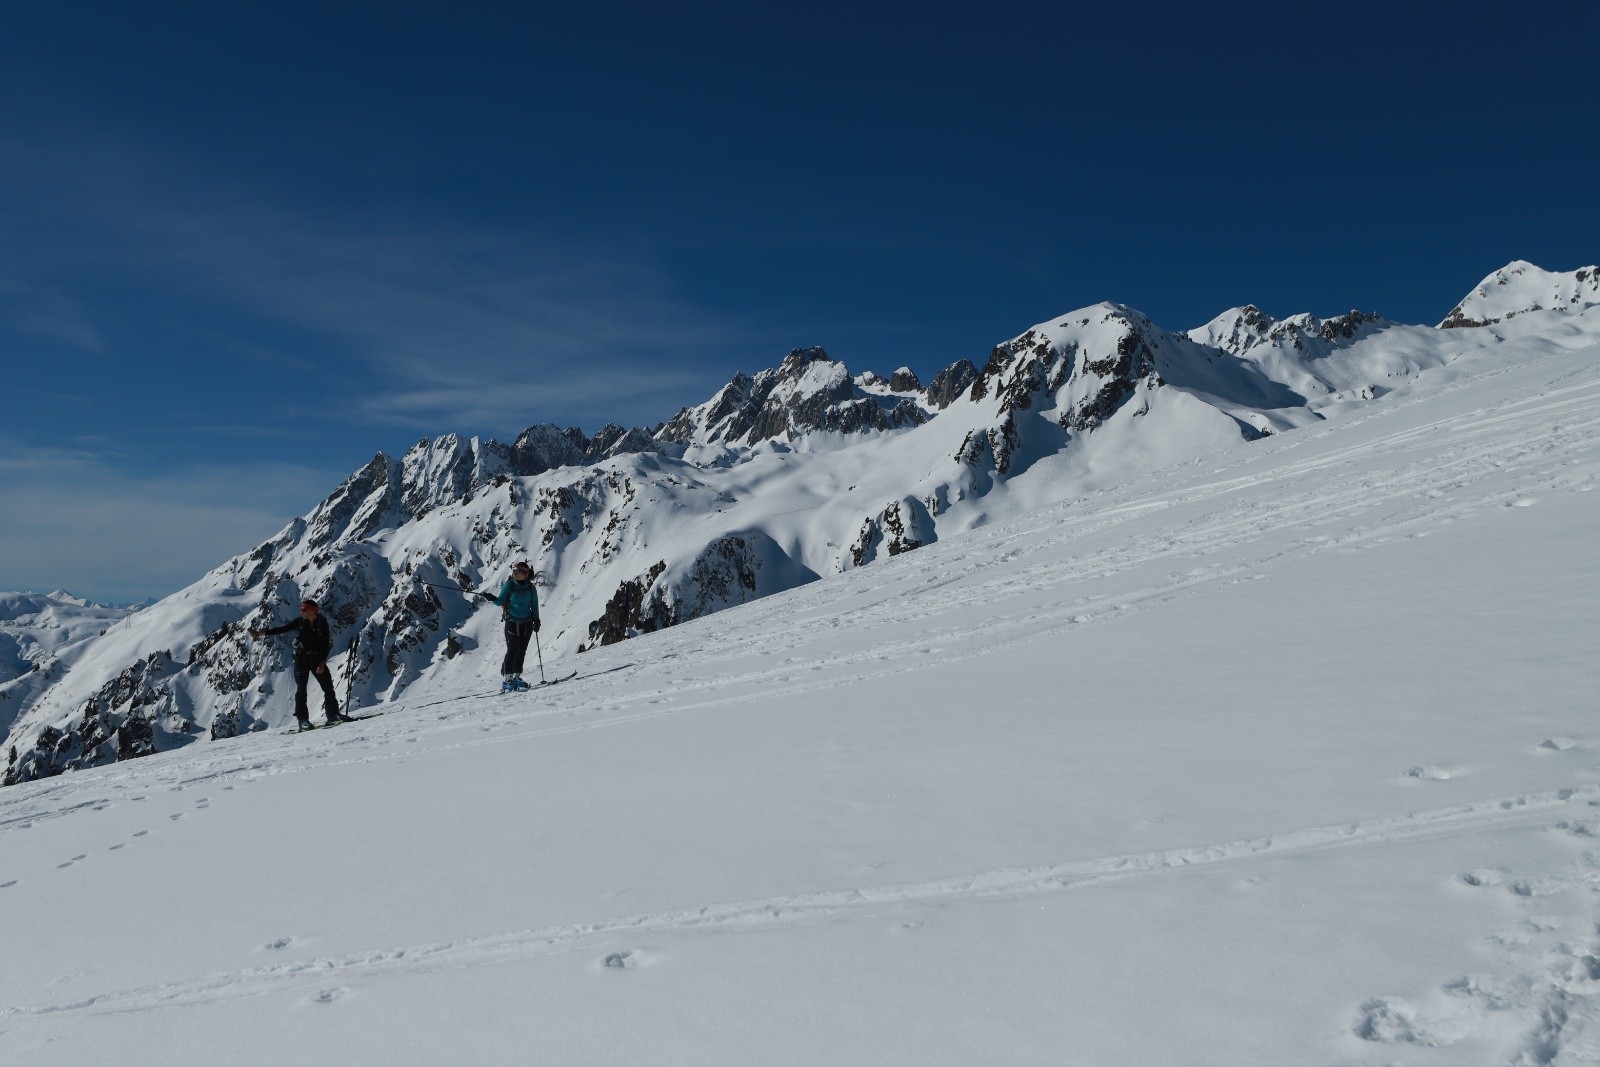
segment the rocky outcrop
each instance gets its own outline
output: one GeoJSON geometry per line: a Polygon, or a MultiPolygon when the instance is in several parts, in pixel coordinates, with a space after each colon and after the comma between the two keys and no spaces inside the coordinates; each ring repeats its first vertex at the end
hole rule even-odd
{"type": "MultiPolygon", "coordinates": [[[[157,652],[134,664],[95,693],[65,725],[45,725],[33,738],[31,745],[21,750],[13,743],[8,752],[7,765],[0,783],[6,785],[60,774],[69,770],[97,766],[155,751],[154,720],[174,710],[172,690],[164,683],[180,670],[168,652],[157,652]]],[[[184,721],[176,720],[170,724],[173,729],[186,733],[184,721]]]]}
{"type": "Polygon", "coordinates": [[[933,518],[924,502],[908,499],[888,504],[880,513],[865,520],[855,540],[848,548],[851,566],[864,566],[883,555],[894,556],[914,550],[936,539],[933,518]]]}
{"type": "Polygon", "coordinates": [[[976,366],[970,360],[960,359],[938,373],[928,387],[926,393],[928,404],[933,410],[943,410],[969,390],[978,373],[976,366]]]}
{"type": "Polygon", "coordinates": [[[775,548],[768,539],[747,534],[732,534],[712,539],[688,565],[670,570],[666,560],[653,565],[646,573],[620,583],[601,617],[588,624],[588,642],[578,650],[583,651],[668,627],[756,599],[762,592],[763,555],[775,548]]]}
{"type": "Polygon", "coordinates": [[[899,393],[922,393],[922,385],[917,375],[908,368],[903,367],[896,370],[891,377],[889,383],[890,390],[899,393]]]}
{"type": "Polygon", "coordinates": [[[653,566],[645,574],[623,581],[607,603],[603,615],[588,625],[588,644],[579,647],[580,652],[596,647],[613,644],[643,633],[649,633],[674,624],[676,620],[664,597],[654,588],[657,580],[667,568],[663,560],[653,566]]]}

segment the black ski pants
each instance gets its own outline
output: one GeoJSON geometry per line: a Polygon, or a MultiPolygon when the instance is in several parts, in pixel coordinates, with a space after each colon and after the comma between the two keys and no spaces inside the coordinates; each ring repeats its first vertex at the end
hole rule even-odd
{"type": "Polygon", "coordinates": [[[308,679],[314,677],[320,685],[324,699],[324,710],[330,717],[339,714],[338,703],[330,671],[316,672],[313,667],[322,665],[305,656],[296,655],[294,661],[294,676],[296,684],[295,707],[296,718],[309,721],[307,695],[308,679]]]}
{"type": "Polygon", "coordinates": [[[508,618],[505,621],[506,652],[501,669],[502,675],[520,675],[524,668],[525,653],[533,634],[532,620],[521,621],[508,618]]]}

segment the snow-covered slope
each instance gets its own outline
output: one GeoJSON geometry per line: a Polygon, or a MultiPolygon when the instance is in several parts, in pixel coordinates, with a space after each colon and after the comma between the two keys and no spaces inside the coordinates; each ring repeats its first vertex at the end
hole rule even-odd
{"type": "MultiPolygon", "coordinates": [[[[470,648],[425,672],[372,720],[309,735],[253,734],[0,789],[0,1060],[29,1064],[526,1063],[641,1064],[1308,1064],[1421,1067],[1595,1064],[1600,1047],[1600,736],[1594,667],[1600,596],[1600,308],[1541,332],[1513,323],[1449,333],[1501,335],[1330,419],[1021,508],[1046,467],[1100,462],[1046,455],[975,500],[994,520],[901,555],[578,657],[569,640],[545,658],[576,680],[523,696],[486,695],[470,648]]],[[[772,450],[736,466],[752,484],[806,489],[810,459],[772,450]]],[[[1091,383],[1012,406],[1024,457],[1043,398],[1065,415],[1100,393],[1091,383]]],[[[668,465],[683,510],[754,509],[721,481],[692,486],[668,465]]],[[[341,548],[400,572],[413,523],[341,548]]],[[[1139,373],[1126,403],[1185,414],[1196,397],[1139,373]]],[[[1015,377],[1005,370],[955,425],[992,425],[1015,377]]],[[[892,458],[944,417],[874,445],[892,458]]],[[[1151,340],[1154,365],[1186,350],[1151,340]]],[[[229,599],[197,587],[192,610],[229,599]]]]}
{"type": "MultiPolygon", "coordinates": [[[[1128,306],[1105,302],[1048,320],[995,348],[981,368],[960,360],[925,387],[904,367],[889,378],[851,371],[819,349],[795,350],[775,369],[744,376],[650,433],[610,426],[592,438],[552,426],[532,427],[511,444],[450,435],[420,442],[398,460],[379,454],[313,511],[262,544],[77,649],[60,674],[18,700],[7,744],[7,783],[281,724],[291,714],[288,642],[253,643],[247,630],[289,618],[304,595],[322,600],[335,632],[337,685],[360,703],[399,699],[422,681],[494,689],[501,642],[496,614],[460,590],[498,587],[513,559],[529,557],[542,575],[545,626],[538,653],[561,657],[676,625],[946,539],[1049,503],[1141,479],[1163,469],[1225,454],[1420,387],[1463,356],[1517,345],[1550,352],[1594,342],[1593,318],[1571,301],[1484,327],[1443,329],[1403,325],[1360,311],[1325,321],[1305,314],[1278,321],[1245,306],[1187,333],[1169,332],[1128,306]]],[[[1542,275],[1542,286],[1585,286],[1591,274],[1542,275]]]]}

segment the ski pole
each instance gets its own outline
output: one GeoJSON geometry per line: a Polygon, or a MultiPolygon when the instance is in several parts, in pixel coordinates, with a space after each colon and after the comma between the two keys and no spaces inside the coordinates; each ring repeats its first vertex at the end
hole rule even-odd
{"type": "Polygon", "coordinates": [[[353,681],[356,668],[354,656],[358,646],[359,632],[352,636],[347,652],[347,687],[344,714],[349,715],[352,709],[351,698],[353,687],[353,681]]]}
{"type": "Polygon", "coordinates": [[[544,670],[542,662],[542,649],[539,642],[538,631],[536,628],[534,634],[541,678],[541,684],[547,684],[544,670]]]}
{"type": "Polygon", "coordinates": [[[471,596],[475,596],[488,595],[483,592],[454,585],[449,585],[418,580],[420,584],[437,588],[445,589],[471,596]]]}

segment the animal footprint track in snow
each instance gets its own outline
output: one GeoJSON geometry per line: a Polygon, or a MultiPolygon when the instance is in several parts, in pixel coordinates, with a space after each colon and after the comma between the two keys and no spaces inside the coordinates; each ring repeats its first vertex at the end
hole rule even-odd
{"type": "Polygon", "coordinates": [[[11,880],[0,884],[0,889],[8,888],[16,885],[18,880],[11,880]]]}
{"type": "Polygon", "coordinates": [[[181,820],[184,816],[183,813],[176,813],[169,816],[169,819],[173,821],[181,820]]]}
{"type": "Polygon", "coordinates": [[[604,968],[623,969],[637,967],[641,961],[638,953],[631,951],[613,952],[606,956],[602,962],[604,968]]]}
{"type": "Polygon", "coordinates": [[[1454,775],[1448,770],[1431,764],[1414,766],[1405,773],[1407,777],[1425,780],[1450,780],[1454,775]]]}
{"type": "Polygon", "coordinates": [[[339,987],[321,991],[315,995],[312,1002],[320,1004],[330,1004],[342,999],[350,993],[347,987],[339,987]]]}
{"type": "Polygon", "coordinates": [[[125,843],[118,843],[108,847],[107,851],[112,851],[119,850],[125,847],[125,843]]]}
{"type": "Polygon", "coordinates": [[[1475,887],[1488,887],[1502,884],[1506,873],[1500,869],[1480,868],[1463,873],[1459,877],[1464,884],[1475,887]]]}
{"type": "Polygon", "coordinates": [[[135,837],[142,837],[148,835],[149,831],[147,830],[136,831],[132,836],[135,837]]]}
{"type": "Polygon", "coordinates": [[[297,938],[290,936],[281,937],[269,942],[261,947],[265,950],[282,950],[287,948],[296,942],[297,938]]]}
{"type": "Polygon", "coordinates": [[[1558,751],[1566,751],[1576,747],[1578,743],[1575,739],[1568,737],[1554,737],[1542,741],[1540,747],[1551,750],[1558,751]]]}

